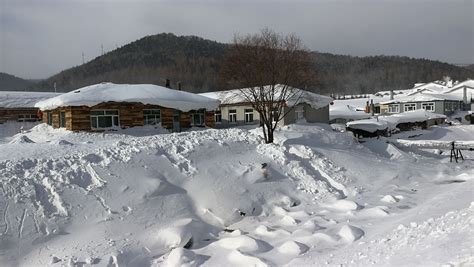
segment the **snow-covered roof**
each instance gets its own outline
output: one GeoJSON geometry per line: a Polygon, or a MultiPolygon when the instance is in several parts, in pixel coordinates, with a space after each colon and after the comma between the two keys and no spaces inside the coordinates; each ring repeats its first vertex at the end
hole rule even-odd
{"type": "Polygon", "coordinates": [[[388,116],[379,116],[378,118],[361,120],[349,122],[345,125],[348,127],[354,129],[358,129],[363,130],[369,132],[374,132],[378,130],[384,130],[388,128],[390,130],[395,129],[397,125],[401,123],[414,122],[422,122],[431,119],[444,119],[447,117],[445,115],[432,113],[422,109],[418,110],[410,111],[388,116]]]}
{"type": "Polygon", "coordinates": [[[334,105],[330,107],[330,120],[339,119],[354,120],[365,119],[370,118],[370,114],[363,111],[358,111],[356,107],[349,105],[344,105],[338,104],[340,105],[334,105]]]}
{"type": "Polygon", "coordinates": [[[124,84],[102,83],[81,88],[55,97],[38,102],[35,106],[43,110],[49,110],[66,106],[93,106],[105,102],[139,102],[145,104],[159,105],[165,107],[185,111],[201,109],[215,110],[219,105],[219,101],[214,99],[187,92],[175,90],[156,85],[146,84],[124,84]]]}
{"type": "MultiPolygon", "coordinates": [[[[330,104],[334,100],[330,97],[329,97],[313,93],[305,90],[294,88],[294,90],[298,90],[301,92],[301,96],[299,96],[299,92],[295,94],[292,98],[288,99],[286,104],[290,107],[300,103],[305,103],[316,109],[321,108],[330,104]]],[[[248,102],[244,95],[242,94],[242,90],[251,90],[247,88],[242,89],[235,89],[223,91],[210,92],[206,93],[202,93],[199,95],[205,96],[211,98],[220,100],[221,104],[227,105],[244,103],[248,102]]],[[[276,92],[274,93],[277,99],[284,87],[283,85],[276,85],[275,88],[276,92]]],[[[264,89],[265,90],[270,88],[270,86],[265,86],[264,89]]]]}
{"type": "Polygon", "coordinates": [[[37,102],[46,99],[59,95],[61,95],[57,93],[43,92],[38,92],[16,91],[0,91],[0,108],[33,108],[37,102]]]}
{"type": "Polygon", "coordinates": [[[421,93],[413,95],[394,98],[396,99],[380,102],[380,104],[387,104],[402,103],[415,102],[436,101],[449,100],[458,101],[462,100],[462,96],[460,97],[456,95],[446,94],[436,94],[424,93],[421,93]]]}

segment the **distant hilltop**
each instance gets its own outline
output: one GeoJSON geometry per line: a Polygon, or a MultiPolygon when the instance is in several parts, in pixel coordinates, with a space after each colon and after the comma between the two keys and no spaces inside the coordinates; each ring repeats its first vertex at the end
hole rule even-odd
{"type": "MultiPolygon", "coordinates": [[[[219,74],[223,58],[230,45],[209,40],[194,36],[177,36],[171,33],[162,33],[157,35],[147,36],[118,48],[81,65],[67,69],[42,81],[30,84],[26,83],[14,89],[7,86],[0,86],[0,90],[19,90],[26,89],[36,91],[54,91],[54,83],[58,92],[66,92],[81,87],[106,81],[117,83],[146,83],[160,85],[164,85],[166,79],[171,79],[171,86],[175,87],[178,81],[182,84],[183,90],[194,92],[205,92],[229,89],[225,81],[220,80],[219,74]]],[[[463,67],[437,61],[396,56],[381,56],[357,57],[317,52],[312,52],[310,57],[317,74],[316,83],[308,85],[308,90],[323,94],[338,93],[373,93],[383,90],[396,90],[410,88],[416,83],[438,79],[444,76],[449,76],[456,80],[463,80],[474,77],[474,66],[463,67]]]]}

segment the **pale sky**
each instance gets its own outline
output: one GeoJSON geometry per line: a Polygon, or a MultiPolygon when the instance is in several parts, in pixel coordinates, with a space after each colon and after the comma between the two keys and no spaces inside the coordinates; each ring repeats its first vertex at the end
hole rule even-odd
{"type": "Polygon", "coordinates": [[[0,0],[0,72],[5,72],[24,78],[46,78],[67,68],[82,64],[82,52],[87,62],[101,54],[101,44],[106,52],[145,36],[169,31],[179,35],[194,35],[221,42],[231,42],[234,33],[256,33],[265,26],[282,33],[296,33],[310,50],[358,56],[379,55],[397,55],[438,60],[451,63],[474,63],[474,0],[350,0],[276,1],[262,0],[246,1],[212,0],[205,1],[189,0],[185,1],[117,0],[0,0]]]}

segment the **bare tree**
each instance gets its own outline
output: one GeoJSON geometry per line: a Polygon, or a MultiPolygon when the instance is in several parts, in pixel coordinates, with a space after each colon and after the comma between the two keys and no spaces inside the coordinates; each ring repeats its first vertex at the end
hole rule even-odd
{"type": "Polygon", "coordinates": [[[239,89],[240,96],[247,102],[259,113],[264,135],[265,143],[272,143],[275,130],[278,124],[291,109],[286,105],[290,99],[294,104],[299,101],[302,91],[296,88],[306,86],[314,76],[312,72],[310,56],[299,38],[293,34],[283,35],[268,29],[263,29],[257,34],[251,34],[243,36],[235,35],[233,44],[225,58],[221,73],[221,77],[233,87],[239,89]]]}

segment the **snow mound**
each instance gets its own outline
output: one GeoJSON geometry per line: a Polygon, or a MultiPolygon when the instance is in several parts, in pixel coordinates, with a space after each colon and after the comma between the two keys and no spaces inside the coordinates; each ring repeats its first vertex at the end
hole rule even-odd
{"type": "Polygon", "coordinates": [[[68,141],[61,139],[57,140],[56,140],[52,142],[51,143],[51,144],[63,146],[70,146],[74,145],[74,144],[68,141]]]}
{"type": "Polygon", "coordinates": [[[248,267],[246,266],[261,267],[267,267],[268,265],[258,258],[253,256],[246,255],[237,250],[235,250],[228,254],[228,259],[232,264],[232,266],[243,266],[248,267]]]}
{"type": "Polygon", "coordinates": [[[183,247],[187,245],[192,244],[193,232],[195,230],[192,219],[187,218],[179,220],[170,226],[160,230],[157,234],[158,240],[161,244],[168,248],[183,247]]]}
{"type": "Polygon", "coordinates": [[[213,243],[212,245],[226,249],[233,250],[238,250],[242,252],[259,252],[271,250],[271,246],[264,242],[245,235],[239,235],[241,236],[229,237],[223,238],[213,243]]]}
{"type": "Polygon", "coordinates": [[[8,143],[11,144],[22,144],[31,143],[35,143],[34,141],[29,138],[25,135],[17,135],[8,143]]]}
{"type": "Polygon", "coordinates": [[[399,202],[399,199],[396,197],[392,195],[384,195],[386,196],[382,197],[380,201],[388,203],[395,203],[399,202]]]}
{"type": "Polygon", "coordinates": [[[339,231],[338,233],[342,240],[346,241],[347,242],[353,242],[359,239],[364,235],[364,231],[361,229],[357,227],[350,225],[344,225],[339,231]]]}
{"type": "Polygon", "coordinates": [[[182,248],[174,248],[169,254],[165,262],[165,266],[173,267],[176,266],[191,267],[198,266],[198,264],[196,261],[196,254],[193,252],[189,250],[182,248]]]}
{"type": "Polygon", "coordinates": [[[388,208],[384,206],[379,206],[375,207],[369,208],[363,210],[359,212],[359,216],[366,217],[371,217],[369,218],[376,217],[381,217],[388,216],[389,214],[389,212],[387,210],[388,208]]]}
{"type": "Polygon", "coordinates": [[[305,245],[301,243],[294,241],[287,241],[278,247],[278,251],[283,254],[285,254],[295,256],[302,254],[308,250],[308,247],[305,245]]]}
{"type": "Polygon", "coordinates": [[[330,208],[341,211],[352,211],[357,210],[361,208],[356,202],[350,200],[342,199],[334,202],[333,204],[329,205],[330,208]]]}

